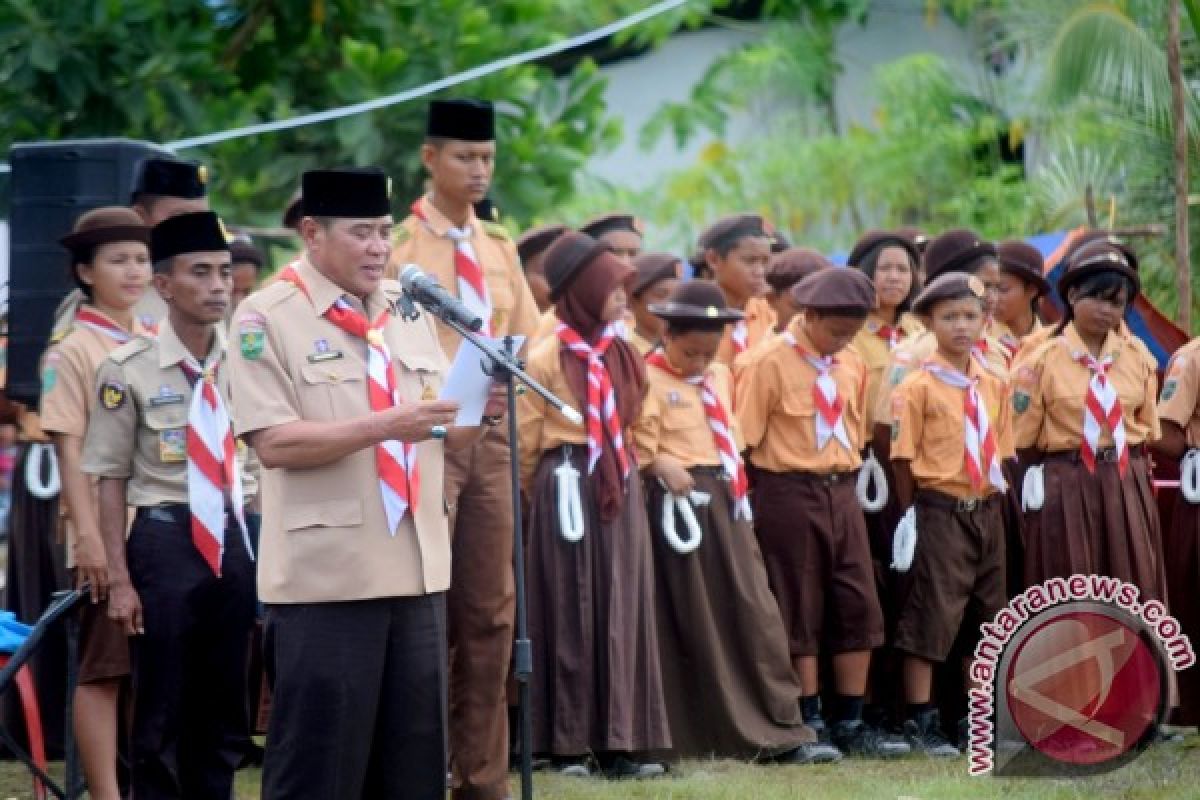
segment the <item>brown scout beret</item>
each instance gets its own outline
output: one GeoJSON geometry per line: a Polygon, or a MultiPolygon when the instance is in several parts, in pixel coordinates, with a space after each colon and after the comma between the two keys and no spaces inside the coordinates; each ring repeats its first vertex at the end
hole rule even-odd
{"type": "Polygon", "coordinates": [[[888,246],[895,246],[904,249],[909,256],[913,266],[919,265],[921,256],[917,247],[913,241],[899,232],[880,230],[871,230],[866,233],[856,242],[847,259],[847,265],[856,268],[861,268],[863,262],[874,252],[888,246]]]}
{"type": "Polygon", "coordinates": [[[918,251],[918,253],[923,255],[930,241],[929,237],[922,229],[912,226],[907,226],[896,229],[896,233],[910,241],[918,251]]]}
{"type": "Polygon", "coordinates": [[[568,230],[567,226],[560,224],[551,224],[536,227],[527,231],[517,239],[516,246],[519,257],[523,264],[546,250],[561,235],[568,230]]]}
{"type": "Polygon", "coordinates": [[[552,302],[556,302],[562,295],[584,267],[600,255],[610,251],[608,246],[583,233],[568,230],[557,238],[546,251],[543,268],[549,287],[549,297],[552,302]]]}
{"type": "Polygon", "coordinates": [[[1130,245],[1115,235],[1107,231],[1099,229],[1089,229],[1078,235],[1072,242],[1069,249],[1063,258],[1063,263],[1069,263],[1076,252],[1085,246],[1100,241],[1115,246],[1123,252],[1129,264],[1135,271],[1139,271],[1139,259],[1130,245]]]}
{"type": "Polygon", "coordinates": [[[135,241],[148,244],[150,240],[150,228],[144,223],[139,215],[130,208],[117,206],[108,206],[93,209],[84,213],[76,220],[72,232],[61,238],[60,243],[71,252],[73,260],[85,260],[90,258],[91,250],[98,245],[120,241],[135,241]]]}
{"type": "Polygon", "coordinates": [[[690,261],[695,266],[703,266],[706,262],[705,253],[710,249],[726,252],[731,249],[742,239],[748,237],[763,237],[770,238],[772,230],[758,214],[737,214],[722,217],[702,231],[697,241],[697,252],[690,261]]]}
{"type": "Polygon", "coordinates": [[[943,273],[954,271],[961,271],[969,264],[983,256],[996,256],[996,248],[992,243],[985,240],[975,232],[968,229],[954,229],[940,235],[931,241],[924,255],[927,281],[943,273]]]}
{"type": "Polygon", "coordinates": [[[670,322],[697,323],[706,327],[715,327],[734,322],[744,318],[744,313],[738,310],[728,308],[724,293],[715,282],[704,280],[693,280],[681,284],[672,292],[667,302],[660,304],[650,304],[649,309],[652,314],[670,322]]]}
{"type": "Polygon", "coordinates": [[[1135,294],[1140,292],[1140,279],[1135,264],[1130,264],[1126,247],[1103,240],[1095,240],[1081,247],[1074,249],[1065,271],[1059,281],[1057,288],[1059,295],[1065,300],[1069,289],[1091,275],[1103,272],[1116,272],[1130,280],[1135,294]]]}
{"type": "Polygon", "coordinates": [[[680,258],[671,254],[655,252],[641,254],[635,258],[633,263],[636,273],[631,291],[634,296],[638,295],[660,281],[674,278],[678,279],[682,277],[682,262],[680,258]]]}
{"type": "Polygon", "coordinates": [[[623,213],[609,213],[594,218],[580,226],[579,230],[584,233],[597,239],[607,233],[615,231],[624,231],[633,233],[640,236],[644,235],[644,227],[640,219],[631,214],[623,213]]]}
{"type": "Polygon", "coordinates": [[[792,290],[793,301],[797,307],[822,311],[844,311],[855,314],[865,314],[877,307],[876,291],[872,280],[858,270],[846,268],[831,268],[818,271],[801,280],[792,290]]]}
{"type": "Polygon", "coordinates": [[[766,283],[778,294],[786,291],[805,278],[818,271],[833,266],[824,255],[814,249],[797,247],[789,248],[778,254],[773,256],[765,274],[766,283]]]}
{"type": "Polygon", "coordinates": [[[996,246],[1000,269],[1038,287],[1039,296],[1050,294],[1051,287],[1044,275],[1044,260],[1039,249],[1021,240],[1007,240],[996,246]]]}
{"type": "Polygon", "coordinates": [[[917,314],[927,315],[938,302],[971,296],[982,301],[986,292],[986,288],[978,277],[964,272],[945,272],[929,282],[913,302],[913,309],[917,314]]]}

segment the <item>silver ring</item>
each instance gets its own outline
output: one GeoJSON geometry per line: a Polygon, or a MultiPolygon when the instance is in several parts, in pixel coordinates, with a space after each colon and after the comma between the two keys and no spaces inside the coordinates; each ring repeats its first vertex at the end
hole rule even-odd
{"type": "Polygon", "coordinates": [[[438,440],[443,439],[447,436],[447,428],[443,425],[435,425],[431,427],[430,432],[431,437],[438,440]]]}

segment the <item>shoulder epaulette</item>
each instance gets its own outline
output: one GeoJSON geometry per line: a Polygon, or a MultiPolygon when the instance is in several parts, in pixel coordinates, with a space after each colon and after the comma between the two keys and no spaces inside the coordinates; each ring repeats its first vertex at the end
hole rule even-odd
{"type": "Polygon", "coordinates": [[[482,226],[485,232],[492,237],[504,241],[511,241],[511,237],[507,229],[502,225],[498,223],[486,221],[482,221],[482,226]]]}
{"type": "Polygon", "coordinates": [[[153,345],[153,340],[146,336],[138,336],[117,347],[109,354],[109,358],[116,363],[123,364],[136,355],[149,349],[153,345]]]}
{"type": "Polygon", "coordinates": [[[295,284],[282,280],[276,280],[267,284],[253,294],[250,299],[254,307],[264,311],[291,297],[299,291],[295,284]]]}

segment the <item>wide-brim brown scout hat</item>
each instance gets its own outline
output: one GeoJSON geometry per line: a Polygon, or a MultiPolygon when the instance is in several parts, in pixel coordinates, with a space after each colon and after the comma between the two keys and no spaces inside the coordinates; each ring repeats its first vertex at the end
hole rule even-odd
{"type": "Polygon", "coordinates": [[[745,315],[740,310],[729,308],[724,293],[716,283],[705,280],[692,280],[678,286],[672,293],[666,303],[648,305],[648,310],[654,315],[670,322],[732,323],[743,319],[745,315]]]}

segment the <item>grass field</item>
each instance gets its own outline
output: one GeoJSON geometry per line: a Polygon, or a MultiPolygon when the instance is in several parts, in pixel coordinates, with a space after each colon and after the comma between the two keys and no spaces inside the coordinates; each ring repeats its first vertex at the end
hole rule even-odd
{"type": "MultiPolygon", "coordinates": [[[[1066,800],[1109,800],[1116,797],[1132,800],[1163,800],[1179,798],[1200,798],[1200,737],[1192,737],[1182,745],[1157,746],[1128,766],[1102,776],[1077,780],[1024,780],[967,777],[965,758],[946,763],[914,758],[895,762],[850,761],[837,765],[804,768],[753,766],[731,761],[687,762],[677,767],[669,778],[657,781],[612,783],[599,780],[565,779],[542,773],[535,774],[535,797],[556,800],[826,800],[1066,800]]],[[[7,763],[0,765],[0,799],[33,797],[30,785],[18,766],[7,763]]],[[[259,796],[257,770],[239,773],[237,800],[256,800],[259,796]]],[[[519,788],[514,775],[513,792],[519,788]]]]}

